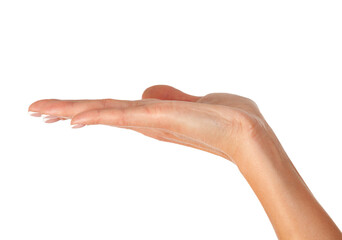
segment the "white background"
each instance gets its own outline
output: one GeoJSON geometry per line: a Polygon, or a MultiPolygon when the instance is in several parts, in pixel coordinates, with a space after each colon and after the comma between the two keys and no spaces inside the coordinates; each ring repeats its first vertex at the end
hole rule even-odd
{"type": "Polygon", "coordinates": [[[294,164],[318,200],[341,229],[342,223],[341,171],[342,119],[341,109],[342,51],[342,2],[338,1],[214,1],[187,0],[159,1],[35,1],[1,0],[0,5],[0,95],[1,113],[0,140],[0,239],[216,239],[277,239],[261,205],[235,165],[220,157],[195,149],[155,140],[133,131],[100,125],[71,130],[70,120],[49,124],[27,114],[28,106],[35,101],[47,98],[70,99],[96,99],[100,98],[139,99],[144,89],[154,84],[168,84],[194,95],[203,95],[213,92],[225,92],[243,95],[256,101],[263,114],[277,135],[294,164]]]}

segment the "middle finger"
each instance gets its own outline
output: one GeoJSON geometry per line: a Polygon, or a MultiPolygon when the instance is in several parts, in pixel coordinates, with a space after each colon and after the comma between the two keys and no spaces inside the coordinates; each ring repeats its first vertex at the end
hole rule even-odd
{"type": "Polygon", "coordinates": [[[115,108],[119,109],[136,106],[144,105],[146,102],[155,101],[151,99],[141,100],[120,100],[112,99],[106,98],[108,99],[97,99],[73,100],[48,99],[39,100],[33,103],[29,106],[29,111],[38,112],[42,114],[65,118],[71,118],[75,115],[82,112],[97,109],[115,108]]]}

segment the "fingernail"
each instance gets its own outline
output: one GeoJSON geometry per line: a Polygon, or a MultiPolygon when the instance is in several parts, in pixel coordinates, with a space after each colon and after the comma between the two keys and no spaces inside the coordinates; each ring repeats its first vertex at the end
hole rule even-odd
{"type": "Polygon", "coordinates": [[[60,120],[61,119],[58,118],[54,119],[49,119],[44,122],[46,123],[52,123],[56,122],[60,120]]]}
{"type": "Polygon", "coordinates": [[[52,123],[56,122],[60,120],[60,118],[56,116],[46,116],[44,119],[45,123],[52,123]]]}
{"type": "Polygon", "coordinates": [[[49,119],[60,118],[57,116],[48,115],[44,116],[44,119],[49,119]]]}
{"type": "Polygon", "coordinates": [[[28,114],[29,112],[30,116],[39,117],[41,117],[41,113],[37,112],[29,111],[28,114]]]}
{"type": "Polygon", "coordinates": [[[76,124],[72,125],[72,128],[80,128],[85,126],[85,124],[76,124]]]}

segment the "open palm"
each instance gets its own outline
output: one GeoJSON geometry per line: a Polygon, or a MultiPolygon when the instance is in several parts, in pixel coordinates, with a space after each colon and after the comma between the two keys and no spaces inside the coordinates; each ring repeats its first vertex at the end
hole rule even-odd
{"type": "Polygon", "coordinates": [[[78,124],[77,126],[101,124],[134,130],[150,137],[163,141],[171,142],[203,150],[226,158],[234,162],[234,157],[244,136],[253,134],[256,128],[262,126],[263,118],[256,104],[250,99],[236,95],[225,93],[212,93],[202,97],[190,95],[168,85],[158,85],[147,88],[144,92],[141,100],[119,100],[113,99],[85,100],[71,100],[45,99],[34,102],[29,106],[29,111],[35,112],[35,116],[42,114],[48,115],[48,122],[54,122],[63,119],[71,119],[71,124],[78,124]]]}

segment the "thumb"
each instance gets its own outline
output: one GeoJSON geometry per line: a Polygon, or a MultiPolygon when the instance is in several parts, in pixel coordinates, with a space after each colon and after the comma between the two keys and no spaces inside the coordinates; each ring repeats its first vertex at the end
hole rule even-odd
{"type": "Polygon", "coordinates": [[[154,98],[162,100],[171,100],[186,101],[195,102],[201,98],[201,97],[190,95],[183,92],[173,87],[166,85],[155,85],[148,88],[144,91],[142,95],[142,99],[149,98],[154,98]]]}

